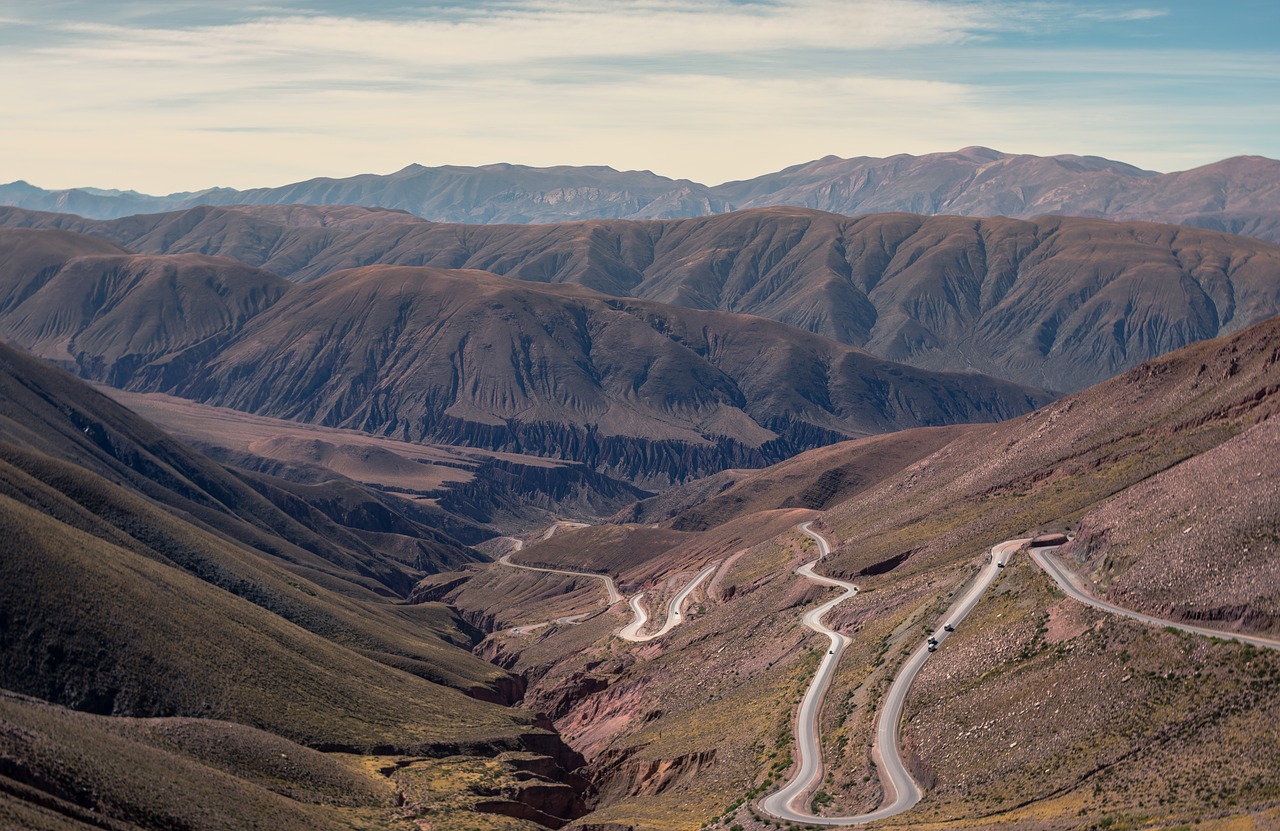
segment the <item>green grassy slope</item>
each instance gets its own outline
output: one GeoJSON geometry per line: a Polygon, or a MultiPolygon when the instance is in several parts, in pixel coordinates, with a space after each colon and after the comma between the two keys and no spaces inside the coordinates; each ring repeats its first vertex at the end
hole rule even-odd
{"type": "Polygon", "coordinates": [[[214,716],[260,727],[300,742],[315,745],[346,745],[367,750],[379,745],[414,749],[445,741],[481,741],[512,736],[524,730],[532,719],[475,700],[459,692],[390,668],[307,631],[262,608],[184,572],[64,524],[7,497],[0,497],[0,545],[5,625],[0,640],[0,686],[81,709],[104,714],[214,716]]]}
{"type": "MultiPolygon", "coordinates": [[[[0,439],[75,464],[183,514],[190,521],[307,569],[325,572],[350,584],[347,592],[386,594],[407,588],[419,576],[313,510],[291,517],[225,469],[172,438],[112,400],[86,387],[83,383],[27,355],[7,348],[0,349],[0,439]]],[[[475,554],[455,543],[450,554],[454,563],[475,560],[475,554]]]]}

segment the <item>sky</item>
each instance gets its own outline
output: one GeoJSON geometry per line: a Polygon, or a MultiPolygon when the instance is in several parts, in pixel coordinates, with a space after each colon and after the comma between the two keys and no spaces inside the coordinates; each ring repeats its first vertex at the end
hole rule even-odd
{"type": "Polygon", "coordinates": [[[1180,0],[1020,2],[1013,0],[484,0],[478,2],[371,0],[145,0],[0,0],[0,183],[21,179],[45,188],[89,186],[160,194],[218,186],[274,186],[318,176],[388,173],[408,165],[563,164],[639,169],[710,184],[751,177],[828,155],[847,157],[940,152],[977,144],[1012,153],[1100,155],[1160,171],[1182,170],[1240,154],[1280,157],[1280,10],[1273,0],[1180,0]]]}

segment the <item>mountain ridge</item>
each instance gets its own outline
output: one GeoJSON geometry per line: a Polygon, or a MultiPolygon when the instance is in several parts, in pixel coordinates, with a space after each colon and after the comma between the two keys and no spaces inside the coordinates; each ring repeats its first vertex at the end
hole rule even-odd
{"type": "Polygon", "coordinates": [[[476,270],[377,265],[336,272],[304,284],[291,284],[265,271],[193,254],[77,256],[82,245],[103,245],[59,231],[2,230],[0,248],[50,249],[0,267],[0,293],[22,298],[0,313],[0,334],[97,380],[138,392],[160,392],[264,415],[357,429],[398,438],[568,459],[641,485],[667,483],[730,467],[761,466],[805,448],[902,427],[1008,417],[1049,400],[1041,390],[984,376],[913,369],[765,318],[612,297],[572,283],[533,283],[476,270]],[[191,274],[180,267],[194,257],[213,272],[191,274]],[[167,275],[166,279],[114,279],[137,272],[167,275]],[[49,264],[62,250],[69,254],[61,268],[49,264]],[[77,295],[66,285],[87,287],[77,295]]]}
{"type": "Polygon", "coordinates": [[[608,166],[531,166],[508,163],[475,166],[410,164],[389,174],[361,174],[340,179],[320,177],[279,186],[246,189],[216,188],[158,196],[84,188],[46,191],[23,181],[0,185],[0,204],[107,218],[209,205],[256,204],[346,204],[403,209],[429,220],[460,223],[545,223],[604,218],[654,219],[702,216],[756,207],[783,205],[809,207],[851,216],[890,211],[1027,218],[1045,214],[1094,216],[1168,222],[1244,232],[1280,243],[1280,161],[1257,155],[1236,156],[1183,171],[1160,173],[1096,156],[1011,154],[973,145],[956,151],[877,158],[828,156],[755,177],[710,186],[687,179],[673,179],[645,170],[620,171],[608,166]]]}
{"type": "MultiPolygon", "coordinates": [[[[612,525],[542,534],[523,553],[531,563],[611,572],[625,592],[644,591],[651,611],[700,570],[715,567],[665,638],[632,648],[616,642],[627,605],[601,609],[596,581],[459,561],[457,571],[426,578],[415,594],[449,601],[409,606],[372,584],[346,539],[307,539],[335,555],[306,557],[292,539],[307,536],[232,476],[70,376],[0,346],[0,534],[23,557],[0,557],[0,653],[5,683],[50,705],[0,692],[0,749],[27,767],[0,769],[0,823],[40,808],[150,827],[235,825],[256,804],[279,828],[327,827],[330,808],[293,806],[256,786],[273,770],[277,795],[313,806],[298,769],[369,807],[363,825],[374,826],[379,793],[392,821],[443,809],[460,825],[496,790],[508,812],[563,800],[548,828],[574,817],[587,827],[753,823],[751,805],[795,760],[790,735],[796,697],[820,653],[797,622],[825,594],[792,571],[816,554],[791,528],[816,516],[834,549],[821,568],[857,580],[862,592],[828,621],[850,639],[821,727],[830,776],[816,801],[836,813],[876,804],[882,794],[868,747],[885,685],[992,543],[1033,529],[1078,531],[1066,556],[1097,588],[1178,617],[1273,634],[1280,623],[1276,450],[1280,445],[1280,317],[1192,346],[1004,423],[901,432],[823,448],[721,486],[702,482],[630,513],[669,528],[612,525]],[[200,782],[205,818],[147,778],[153,769],[164,782],[200,782]],[[533,711],[545,712],[588,767],[558,784],[529,774],[581,763],[533,711]],[[447,803],[425,787],[441,780],[480,784],[463,803],[447,803]],[[504,779],[492,769],[504,759],[527,767],[504,779]],[[515,804],[521,780],[545,796],[515,804]],[[524,712],[489,703],[523,694],[524,712]],[[508,627],[556,620],[531,636],[508,627]],[[107,759],[124,760],[125,772],[106,779],[107,759]],[[487,766],[469,780],[460,766],[487,766]]],[[[993,828],[1123,827],[1136,814],[1143,825],[1275,821],[1280,658],[1078,609],[1019,554],[918,679],[902,723],[909,763],[931,796],[905,823],[993,828]]],[[[680,402],[712,424],[727,401],[749,415],[753,383],[817,425],[841,399],[837,383],[804,384],[803,364],[752,351],[788,328],[767,320],[600,295],[578,284],[535,284],[464,270],[371,266],[296,285],[228,336],[225,364],[205,373],[210,385],[267,401],[289,389],[317,407],[336,401],[388,414],[391,386],[326,387],[353,360],[391,369],[419,357],[453,384],[478,357],[502,373],[454,402],[530,408],[519,394],[561,372],[521,375],[526,366],[574,367],[647,406],[631,418],[658,418],[680,402]],[[360,338],[363,322],[385,338],[360,338]]],[[[863,358],[816,335],[788,336],[784,346],[835,378],[827,353],[863,358]]],[[[597,390],[566,386],[532,404],[603,412],[597,390]]],[[[134,256],[76,238],[70,262],[134,256]]],[[[40,249],[24,248],[24,268],[48,269],[40,249]]]]}
{"type": "Polygon", "coordinates": [[[849,218],[808,208],[759,208],[708,217],[656,221],[600,220],[541,225],[453,225],[429,222],[406,214],[359,207],[266,206],[235,208],[210,207],[105,222],[0,207],[0,225],[56,228],[97,235],[120,246],[155,254],[218,254],[304,282],[332,272],[374,264],[478,269],[539,284],[579,284],[611,295],[640,298],[688,308],[752,314],[811,331],[898,362],[932,370],[977,371],[1037,387],[1068,391],[1082,388],[1191,341],[1229,333],[1280,311],[1280,248],[1263,241],[1184,226],[1085,218],[985,219],[893,213],[849,218]]]}

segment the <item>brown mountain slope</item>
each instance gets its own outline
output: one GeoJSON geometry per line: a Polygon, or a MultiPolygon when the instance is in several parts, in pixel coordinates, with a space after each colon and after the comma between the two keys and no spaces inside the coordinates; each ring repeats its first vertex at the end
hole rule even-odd
{"type": "MultiPolygon", "coordinates": [[[[818,522],[836,549],[818,570],[848,578],[862,589],[825,620],[851,637],[822,718],[828,777],[819,800],[834,815],[870,810],[883,796],[869,750],[880,698],[901,662],[938,624],[947,599],[969,579],[993,543],[1043,530],[1081,529],[1072,552],[1100,593],[1144,611],[1275,636],[1280,602],[1280,493],[1275,484],[1275,420],[1280,411],[1280,317],[1231,336],[1193,345],[1022,417],[999,424],[893,434],[815,450],[745,479],[669,522],[733,519],[708,531],[666,541],[657,557],[639,534],[628,552],[629,525],[603,533],[598,565],[654,596],[684,584],[706,562],[725,563],[688,606],[686,623],[658,642],[621,646],[613,634],[630,617],[621,604],[576,626],[553,627],[530,636],[495,634],[485,648],[531,680],[528,696],[556,715],[559,728],[586,751],[603,798],[586,821],[666,830],[676,815],[761,827],[737,800],[773,788],[794,759],[790,738],[795,705],[826,643],[799,627],[800,616],[833,594],[794,575],[794,567],[815,557],[813,546],[793,532],[756,538],[746,530],[780,512],[768,510],[842,474],[862,477],[825,506],[818,522]]],[[[975,613],[932,658],[911,692],[904,729],[908,763],[926,790],[924,802],[889,826],[931,828],[942,822],[972,828],[1176,827],[1196,821],[1262,827],[1275,820],[1280,657],[1236,644],[1180,635],[1087,609],[1064,596],[1019,552],[975,613]]],[[[484,613],[466,604],[500,602],[490,579],[520,580],[495,566],[456,595],[467,615],[484,613]]],[[[585,531],[561,539],[559,561],[590,569],[596,562],[585,531]]],[[[549,559],[558,552],[541,542],[526,553],[549,559]]],[[[816,511],[793,510],[786,523],[812,518],[816,511]]],[[[535,618],[504,607],[508,620],[535,618]]]]}
{"type": "MultiPolygon", "coordinates": [[[[386,539],[370,539],[338,524],[297,497],[290,515],[224,469],[182,445],[73,378],[30,357],[0,347],[0,459],[3,463],[0,492],[16,502],[13,511],[33,510],[130,557],[148,558],[192,576],[312,633],[418,675],[493,699],[508,697],[514,682],[457,647],[469,647],[472,634],[444,609],[427,607],[408,615],[387,602],[398,590],[406,593],[425,572],[401,559],[401,551],[386,539]]],[[[476,560],[477,554],[428,529],[414,529],[422,543],[451,565],[476,560]]],[[[23,601],[38,603],[32,614],[74,614],[74,606],[42,608],[38,596],[23,601]]],[[[14,568],[32,568],[40,559],[17,556],[5,559],[14,568]]]]}
{"type": "Polygon", "coordinates": [[[1277,514],[1280,467],[1280,420],[1272,417],[1253,426],[1223,444],[1138,484],[1084,516],[1070,551],[1077,564],[1111,601],[1167,618],[1219,627],[1224,625],[1280,634],[1280,605],[1274,594],[1280,583],[1280,537],[1277,514]]]}
{"type": "MultiPolygon", "coordinates": [[[[408,440],[431,440],[570,459],[627,479],[672,482],[732,466],[758,466],[843,437],[915,426],[1006,417],[1046,399],[1040,392],[973,374],[950,375],[909,370],[840,344],[760,318],[683,310],[648,302],[611,299],[579,287],[539,285],[479,272],[374,267],[338,273],[302,286],[291,286],[266,273],[207,259],[186,271],[187,254],[104,261],[81,257],[40,272],[44,285],[0,320],[0,325],[19,345],[73,359],[80,373],[135,390],[166,392],[270,416],[364,429],[408,440]]],[[[4,231],[54,247],[65,243],[62,231],[4,231]]],[[[35,279],[17,266],[0,280],[20,287],[35,279]]]]}
{"type": "MultiPolygon", "coordinates": [[[[27,460],[32,471],[43,466],[37,455],[82,469],[112,484],[128,489],[217,533],[281,558],[289,566],[356,596],[386,596],[413,582],[417,569],[361,541],[355,534],[306,506],[288,515],[225,469],[173,439],[123,407],[45,363],[6,347],[0,347],[0,438],[12,448],[6,458],[27,460]]],[[[476,559],[475,552],[425,527],[413,531],[437,556],[454,565],[476,559]]]]}
{"type": "MultiPolygon", "coordinates": [[[[1265,242],[1196,229],[1076,218],[986,219],[885,214],[851,219],[810,210],[778,208],[667,222],[593,222],[531,227],[439,225],[397,215],[368,217],[349,231],[340,219],[323,226],[326,209],[203,209],[104,223],[67,220],[68,225],[147,252],[216,252],[303,281],[334,271],[374,263],[481,269],[533,282],[572,282],[618,296],[636,296],[680,306],[760,315],[861,347],[885,358],[931,369],[978,371],[1049,389],[1076,390],[1195,340],[1232,332],[1280,312],[1280,249],[1265,242]]],[[[53,219],[9,213],[7,222],[44,224],[53,219]]]]}
{"type": "Polygon", "coordinates": [[[735,480],[726,487],[691,501],[681,491],[699,492],[705,480],[699,480],[645,500],[620,516],[624,520],[633,516],[664,524],[669,521],[674,530],[703,531],[760,511],[797,508],[823,510],[847,500],[864,488],[872,486],[892,473],[934,452],[971,428],[967,425],[942,428],[920,428],[861,440],[852,445],[843,443],[810,451],[760,471],[734,471],[735,480]],[[693,501],[674,512],[663,511],[666,503],[682,504],[693,501]]]}
{"type": "MultiPolygon", "coordinates": [[[[7,688],[86,711],[113,715],[214,717],[260,727],[297,742],[314,746],[337,745],[368,753],[382,744],[418,753],[440,742],[514,740],[533,718],[470,698],[461,692],[427,681],[309,632],[264,609],[171,566],[44,515],[6,496],[0,498],[0,524],[6,556],[3,562],[7,626],[0,647],[0,677],[7,688]]],[[[460,665],[471,656],[455,647],[460,665]]]]}
{"type": "MultiPolygon", "coordinates": [[[[1233,548],[1229,567],[1220,548],[1197,556],[1213,557],[1234,586],[1229,593],[1223,584],[1213,593],[1224,598],[1241,591],[1252,594],[1247,606],[1264,616],[1249,624],[1242,613],[1223,624],[1269,628],[1268,615],[1280,610],[1280,586],[1261,580],[1246,561],[1270,562],[1280,551],[1265,538],[1278,519],[1269,456],[1230,474],[1222,496],[1198,498],[1189,482],[1204,480],[1201,486],[1219,488],[1210,471],[1229,471],[1244,448],[1265,449],[1273,432],[1268,422],[1280,407],[1280,318],[1273,318],[1233,336],[1196,344],[1019,419],[968,432],[896,480],[870,490],[827,512],[826,519],[839,535],[856,541],[831,559],[831,573],[854,574],[865,564],[912,549],[900,568],[910,572],[933,569],[932,560],[977,543],[976,536],[1013,537],[1018,531],[1053,522],[1073,523],[1116,498],[1122,500],[1104,511],[1112,519],[1128,505],[1129,531],[1150,544],[1196,525],[1190,519],[1217,506],[1258,504],[1258,512],[1216,511],[1208,537],[1184,540],[1188,549],[1207,545],[1209,540],[1262,535],[1257,544],[1233,548]],[[1154,494],[1171,490],[1178,498],[1164,497],[1172,514],[1164,515],[1154,494]],[[918,549],[901,542],[924,534],[934,529],[918,549]],[[870,506],[892,504],[894,511],[869,515],[870,506]],[[1253,555],[1242,564],[1240,551],[1247,546],[1253,555]]],[[[1171,582],[1176,572],[1166,571],[1163,589],[1199,606],[1215,603],[1194,579],[1171,582]]],[[[1165,548],[1152,547],[1142,556],[1153,568],[1165,555],[1165,548]]],[[[1098,546],[1107,534],[1096,525],[1077,545],[1092,537],[1098,546]]]]}
{"type": "MultiPolygon", "coordinates": [[[[393,501],[390,512],[416,517],[422,522],[470,545],[491,537],[496,532],[552,522],[557,512],[588,518],[609,515],[645,492],[599,474],[582,465],[539,457],[402,441],[361,432],[264,417],[160,394],[133,393],[104,387],[102,391],[178,438],[225,464],[286,480],[300,487],[337,491],[346,479],[366,485],[383,501],[393,501]]],[[[372,505],[368,510],[371,532],[393,531],[393,521],[379,518],[388,510],[372,505]]],[[[350,500],[325,498],[324,502],[346,518],[353,513],[350,500]]],[[[407,534],[417,546],[426,535],[418,531],[407,534]]]]}
{"type": "Polygon", "coordinates": [[[209,831],[256,828],[295,829],[343,829],[362,812],[372,816],[390,795],[390,788],[332,758],[260,730],[212,720],[111,718],[80,713],[8,693],[0,693],[0,747],[7,763],[0,775],[0,825],[8,829],[134,829],[142,827],[179,827],[209,831]]]}
{"type": "Polygon", "coordinates": [[[432,440],[575,459],[631,480],[671,481],[744,464],[758,465],[844,436],[922,425],[1003,417],[1045,400],[1034,391],[974,375],[949,375],[908,370],[822,338],[759,318],[682,310],[645,302],[615,300],[575,286],[538,286],[481,272],[372,267],[336,274],[294,289],[274,308],[258,316],[201,372],[170,388],[176,395],[279,417],[366,429],[402,438],[432,440]]]}
{"type": "Polygon", "coordinates": [[[79,257],[99,257],[124,256],[128,254],[126,250],[103,239],[67,231],[55,230],[37,232],[16,229],[0,232],[0,260],[4,265],[5,278],[0,295],[0,311],[9,312],[39,290],[67,261],[79,257]]]}
{"type": "MultiPolygon", "coordinates": [[[[277,741],[228,725],[162,725],[142,738],[108,719],[81,722],[59,710],[0,705],[0,817],[43,827],[75,827],[95,806],[107,814],[110,828],[222,827],[256,811],[285,818],[270,827],[317,827],[332,822],[393,822],[384,803],[366,793],[342,803],[368,812],[365,817],[308,809],[303,786],[289,777],[337,776],[341,765],[327,765],[303,748],[389,757],[367,763],[385,778],[401,768],[399,757],[465,756],[456,763],[493,767],[493,777],[516,775],[498,755],[511,750],[541,773],[527,786],[514,785],[494,807],[544,819],[573,816],[582,783],[565,779],[561,765],[576,766],[576,757],[533,714],[501,706],[518,698],[521,681],[470,653],[478,633],[442,604],[404,605],[393,590],[422,576],[393,544],[337,524],[297,493],[270,498],[62,371],[0,346],[0,688],[102,716],[211,719],[267,730],[277,741]],[[197,780],[209,803],[195,819],[173,798],[184,781],[197,780]],[[264,764],[280,769],[268,786],[291,793],[292,804],[263,790],[264,764]],[[146,780],[167,765],[174,770],[162,788],[146,780]],[[131,769],[115,774],[101,766],[109,757],[131,769]],[[166,757],[176,750],[200,763],[166,757]],[[287,761],[294,749],[304,770],[287,761]],[[160,742],[166,726],[178,731],[160,742]]],[[[436,810],[415,791],[409,772],[378,786],[412,812],[436,810]]],[[[455,797],[467,789],[455,783],[444,790],[455,797]]],[[[257,483],[267,495],[283,486],[257,483]]]]}
{"type": "Polygon", "coordinates": [[[193,255],[151,257],[115,252],[86,255],[87,239],[59,232],[8,230],[0,232],[0,263],[0,291],[7,300],[0,303],[0,336],[18,342],[37,355],[74,367],[86,377],[120,384],[140,372],[165,373],[165,363],[190,349],[208,355],[249,318],[278,301],[290,285],[278,277],[230,260],[193,255]]]}

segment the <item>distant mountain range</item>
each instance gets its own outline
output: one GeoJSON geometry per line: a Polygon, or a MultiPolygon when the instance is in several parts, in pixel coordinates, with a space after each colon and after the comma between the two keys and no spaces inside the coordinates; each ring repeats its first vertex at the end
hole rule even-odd
{"type": "MultiPolygon", "coordinates": [[[[1064,217],[1018,220],[887,214],[850,218],[808,209],[767,208],[710,217],[645,222],[617,220],[537,225],[471,226],[433,223],[396,211],[349,207],[266,206],[237,208],[207,208],[105,221],[0,207],[0,226],[59,229],[89,234],[146,255],[183,255],[172,266],[218,254],[305,284],[342,270],[381,264],[485,271],[533,283],[574,283],[612,296],[641,298],[672,306],[762,316],[922,369],[978,372],[1060,392],[1082,388],[1193,341],[1232,332],[1280,312],[1280,248],[1262,241],[1187,227],[1064,217]]],[[[35,337],[30,324],[8,317],[22,338],[35,337]]],[[[204,338],[212,324],[204,317],[194,336],[204,338]]],[[[259,291],[270,297],[275,283],[264,278],[259,291]]]]}
{"type": "Polygon", "coordinates": [[[20,181],[0,186],[0,205],[72,213],[91,218],[110,218],[183,209],[201,205],[354,205],[402,210],[433,221],[475,224],[538,224],[590,219],[661,219],[703,216],[756,207],[800,206],[846,215],[893,211],[1026,218],[1050,214],[1161,221],[1240,233],[1280,242],[1280,161],[1254,156],[1235,157],[1184,172],[1161,174],[1097,157],[1007,154],[972,146],[956,152],[843,159],[830,156],[752,179],[710,186],[687,180],[674,180],[646,171],[618,171],[608,167],[531,167],[504,163],[479,167],[411,165],[390,175],[367,174],[341,179],[319,178],[280,187],[243,190],[220,188],[158,196],[90,188],[48,191],[20,181]]]}

